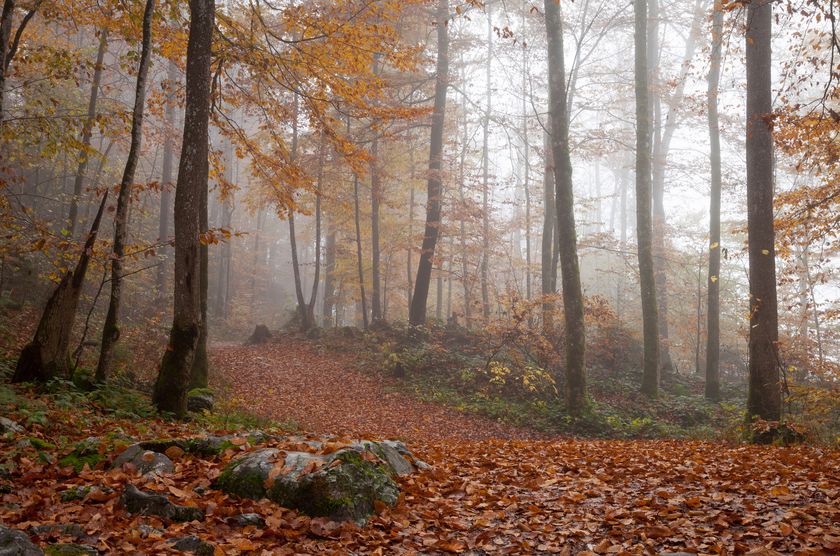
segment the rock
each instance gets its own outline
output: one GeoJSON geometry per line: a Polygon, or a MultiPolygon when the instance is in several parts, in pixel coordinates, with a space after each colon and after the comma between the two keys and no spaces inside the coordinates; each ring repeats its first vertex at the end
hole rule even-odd
{"type": "Polygon", "coordinates": [[[189,411],[199,413],[204,411],[213,412],[214,404],[215,399],[212,391],[205,389],[193,390],[188,394],[187,403],[189,411]]]}
{"type": "Polygon", "coordinates": [[[30,531],[32,535],[40,537],[61,536],[76,538],[77,540],[85,537],[86,533],[82,525],[65,523],[66,524],[57,524],[45,524],[31,527],[30,531]]]}
{"type": "Polygon", "coordinates": [[[358,451],[369,451],[376,455],[383,463],[387,464],[393,474],[397,476],[407,476],[412,474],[418,469],[424,469],[430,466],[415,458],[403,443],[395,441],[374,442],[365,440],[354,442],[350,447],[358,451]]]}
{"type": "Polygon", "coordinates": [[[141,444],[134,444],[125,449],[114,461],[112,465],[113,469],[121,469],[125,464],[129,463],[133,464],[140,473],[144,475],[149,474],[155,474],[160,475],[172,473],[174,470],[174,465],[170,458],[163,454],[143,448],[141,444]]]}
{"type": "Polygon", "coordinates": [[[101,450],[102,444],[101,440],[96,437],[90,437],[76,443],[72,452],[59,459],[58,464],[61,467],[72,467],[78,474],[86,465],[91,469],[95,468],[99,463],[105,460],[105,457],[101,450]]]}
{"type": "Polygon", "coordinates": [[[213,556],[215,552],[215,545],[211,543],[202,540],[198,537],[194,535],[172,539],[172,548],[184,552],[190,552],[200,556],[213,556]]]}
{"type": "Polygon", "coordinates": [[[162,529],[155,528],[150,526],[146,524],[140,524],[137,529],[140,534],[141,538],[147,538],[150,536],[162,536],[164,532],[162,529]]]}
{"type": "Polygon", "coordinates": [[[259,528],[263,528],[266,524],[264,519],[259,514],[253,513],[246,513],[233,516],[228,519],[238,525],[243,527],[248,526],[253,526],[259,528]]]}
{"type": "Polygon", "coordinates": [[[176,522],[199,521],[203,520],[205,516],[204,511],[199,508],[183,506],[172,503],[166,496],[158,494],[141,492],[133,484],[127,484],[120,501],[127,511],[133,513],[156,516],[176,522]]]}
{"type": "Polygon", "coordinates": [[[217,488],[240,497],[257,499],[267,498],[285,507],[299,510],[311,516],[322,516],[337,521],[351,520],[362,524],[373,513],[377,502],[395,506],[400,491],[393,479],[391,470],[384,462],[367,460],[359,450],[347,448],[328,455],[320,455],[301,452],[282,452],[276,449],[263,449],[243,455],[230,463],[216,481],[217,488]],[[271,472],[279,466],[284,473],[271,472]]]}
{"type": "Polygon", "coordinates": [[[251,345],[264,344],[273,337],[267,326],[263,325],[257,325],[254,331],[247,341],[245,345],[251,345]]]}
{"type": "Polygon", "coordinates": [[[11,434],[16,434],[24,432],[24,428],[14,421],[5,417],[0,417],[0,435],[11,434]]]}
{"type": "Polygon", "coordinates": [[[44,552],[31,541],[28,535],[21,531],[5,527],[0,524],[0,556],[43,556],[44,552]]]}
{"type": "Polygon", "coordinates": [[[54,544],[50,545],[46,548],[45,553],[48,556],[98,556],[98,550],[91,546],[87,545],[71,543],[62,543],[60,544],[54,544]]]}

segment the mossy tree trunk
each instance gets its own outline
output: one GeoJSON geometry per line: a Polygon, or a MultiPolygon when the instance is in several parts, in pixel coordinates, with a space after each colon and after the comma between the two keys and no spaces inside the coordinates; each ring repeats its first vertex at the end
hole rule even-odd
{"type": "Polygon", "coordinates": [[[191,18],[187,54],[186,81],[186,101],[183,142],[175,196],[175,277],[173,322],[168,346],[163,358],[153,393],[153,401],[158,410],[172,412],[181,418],[187,411],[187,392],[192,376],[197,347],[202,326],[201,309],[200,244],[202,193],[206,194],[209,169],[208,158],[208,127],[210,107],[211,64],[212,56],[211,50],[215,11],[215,0],[189,0],[191,18]]]}
{"type": "Polygon", "coordinates": [[[33,340],[23,348],[18,360],[12,382],[44,382],[57,377],[70,379],[72,374],[68,350],[71,333],[77,310],[78,302],[108,196],[107,190],[101,202],[74,270],[65,274],[63,278],[50,297],[42,314],[33,340]]]}

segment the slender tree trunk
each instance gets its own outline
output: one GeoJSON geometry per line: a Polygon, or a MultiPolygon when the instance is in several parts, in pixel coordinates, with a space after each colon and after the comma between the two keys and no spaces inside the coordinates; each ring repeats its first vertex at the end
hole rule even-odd
{"type": "MultiPolygon", "coordinates": [[[[232,247],[230,241],[225,241],[221,246],[217,271],[215,298],[213,312],[217,318],[226,319],[228,315],[230,266],[232,257],[232,247]]],[[[229,230],[232,224],[232,220],[235,209],[234,198],[234,191],[228,191],[224,196],[220,195],[219,206],[221,219],[220,226],[225,229],[229,230]]],[[[229,139],[223,138],[224,158],[224,181],[232,185],[235,181],[234,171],[235,157],[232,144],[229,139]]]]}
{"type": "Polygon", "coordinates": [[[406,265],[407,279],[407,303],[409,312],[412,303],[413,285],[413,253],[414,231],[413,227],[414,221],[415,189],[414,142],[412,141],[409,148],[410,166],[410,185],[409,208],[408,236],[407,259],[406,265]]]}
{"type": "Polygon", "coordinates": [[[382,320],[381,289],[381,279],[380,272],[381,262],[380,239],[380,213],[381,179],[379,168],[379,144],[378,137],[375,137],[372,143],[370,168],[371,176],[371,259],[372,263],[371,276],[372,280],[371,299],[371,321],[376,322],[382,320]]]}
{"type": "Polygon", "coordinates": [[[774,191],[773,142],[770,118],[772,113],[771,80],[772,56],[771,52],[772,2],[750,2],[747,11],[746,57],[747,77],[747,134],[746,138],[750,312],[749,357],[749,384],[747,408],[747,419],[759,418],[770,421],[780,420],[782,408],[778,346],[778,324],[775,261],[775,238],[773,204],[774,191]]]}
{"type": "Polygon", "coordinates": [[[100,32],[100,38],[89,98],[87,114],[83,126],[81,139],[82,147],[79,153],[79,161],[74,182],[73,194],[68,215],[67,226],[70,237],[75,237],[78,223],[78,209],[83,189],[89,158],[87,151],[89,149],[92,135],[93,126],[95,122],[98,98],[104,66],[104,59],[107,48],[107,30],[103,29],[100,32]]]}
{"type": "Polygon", "coordinates": [[[416,326],[425,324],[427,304],[432,268],[441,220],[442,188],[442,163],[446,99],[449,77],[449,37],[448,30],[449,0],[438,0],[437,15],[437,29],[438,51],[437,56],[435,97],[430,140],[429,175],[427,185],[427,209],[425,230],[409,318],[410,324],[416,326]]]}
{"type": "MultiPolygon", "coordinates": [[[[532,297],[532,252],[531,229],[531,214],[532,210],[531,203],[530,180],[530,149],[527,99],[528,101],[529,80],[528,49],[523,43],[522,50],[523,76],[522,91],[522,127],[524,176],[523,177],[523,185],[525,197],[525,228],[526,250],[526,299],[530,301],[532,297]]],[[[523,12],[523,29],[525,22],[525,18],[527,14],[527,4],[523,12]]]]}
{"type": "Polygon", "coordinates": [[[336,307],[335,264],[336,266],[336,232],[334,218],[330,217],[328,221],[325,248],[325,270],[324,291],[323,314],[323,326],[333,326],[337,325],[337,319],[334,315],[336,307]]]}
{"type": "MultiPolygon", "coordinates": [[[[469,329],[472,324],[471,288],[469,278],[468,254],[466,228],[466,185],[465,181],[466,157],[469,139],[468,118],[465,110],[462,119],[462,134],[459,158],[459,172],[458,183],[461,208],[459,212],[459,223],[461,264],[464,316],[464,325],[469,329]]],[[[462,104],[466,106],[466,95],[462,93],[462,104]]],[[[464,67],[462,57],[460,66],[464,67]]],[[[462,82],[466,78],[462,75],[462,82]]]]}
{"type": "Polygon", "coordinates": [[[175,285],[173,323],[168,346],[163,358],[153,394],[153,402],[160,411],[169,411],[182,418],[186,412],[186,393],[192,377],[193,365],[202,325],[201,310],[200,246],[202,193],[206,196],[209,169],[208,158],[208,128],[210,105],[210,70],[212,55],[211,49],[215,15],[215,0],[189,0],[191,18],[187,51],[186,86],[186,104],[182,148],[175,199],[175,285]]]}
{"type": "Polygon", "coordinates": [[[5,0],[0,17],[0,123],[3,122],[5,115],[5,95],[8,63],[10,42],[14,16],[16,5],[16,0],[5,0]]]}
{"type": "Polygon", "coordinates": [[[264,218],[262,209],[258,209],[256,214],[257,220],[257,228],[254,237],[253,258],[251,280],[250,288],[251,292],[251,313],[254,314],[255,308],[255,302],[257,298],[257,277],[260,271],[260,261],[265,259],[261,255],[261,240],[264,218]]]}
{"type": "Polygon", "coordinates": [[[321,270],[321,249],[322,227],[322,196],[324,165],[324,152],[325,148],[323,135],[321,135],[319,141],[318,164],[315,196],[315,221],[316,227],[314,249],[314,272],[309,303],[307,309],[307,318],[313,327],[316,326],[315,311],[320,280],[321,270]]]}
{"type": "Polygon", "coordinates": [[[712,45],[707,94],[707,110],[710,141],[711,189],[710,198],[709,265],[707,289],[707,330],[705,380],[705,397],[716,402],[720,398],[720,373],[719,369],[720,351],[720,302],[721,224],[720,220],[722,179],[720,133],[718,107],[718,96],[721,68],[721,56],[723,40],[723,0],[714,0],[712,27],[712,45]]]}
{"type": "Polygon", "coordinates": [[[702,332],[702,294],[703,292],[702,260],[698,263],[697,278],[696,314],[695,329],[695,373],[700,376],[701,370],[701,347],[700,349],[702,332]]]}
{"type": "Polygon", "coordinates": [[[482,251],[480,272],[481,276],[482,314],[485,323],[490,319],[489,280],[490,239],[489,172],[489,128],[492,103],[491,99],[492,93],[492,83],[491,79],[492,67],[492,43],[493,33],[491,4],[485,3],[487,19],[486,84],[485,111],[483,119],[482,168],[482,251]]]}
{"type": "MultiPolygon", "coordinates": [[[[167,87],[165,111],[165,133],[162,172],[159,223],[159,243],[168,242],[170,232],[169,228],[171,215],[173,165],[175,157],[175,139],[174,132],[176,124],[176,111],[175,84],[178,78],[177,65],[169,60],[167,76],[167,87]]],[[[159,298],[163,299],[166,288],[167,262],[172,249],[167,245],[162,245],[160,249],[162,256],[157,271],[157,289],[159,298]]]]}
{"type": "MultiPolygon", "coordinates": [[[[619,247],[622,260],[627,251],[628,221],[628,191],[629,177],[626,167],[622,167],[619,180],[620,188],[620,240],[619,247]]],[[[618,322],[621,323],[623,318],[625,277],[624,272],[619,271],[616,289],[616,314],[618,322]]]]}
{"type": "MultiPolygon", "coordinates": [[[[205,241],[201,241],[199,247],[199,290],[200,312],[200,327],[195,352],[189,385],[189,389],[207,388],[209,384],[209,361],[207,349],[208,335],[208,308],[209,286],[209,246],[205,241]]],[[[200,237],[205,237],[209,230],[208,211],[208,185],[206,180],[200,190],[199,203],[199,225],[200,237]]]]}
{"type": "Polygon", "coordinates": [[[651,195],[651,106],[649,98],[647,47],[647,0],[634,0],[635,28],[635,71],[637,144],[636,151],[636,202],[638,254],[643,318],[644,354],[642,392],[649,397],[658,396],[660,365],[658,314],[652,246],[651,195]]]}
{"type": "Polygon", "coordinates": [[[133,110],[130,147],[122,179],[119,187],[114,228],[113,253],[111,260],[111,290],[109,304],[102,333],[99,359],[94,379],[100,383],[106,382],[113,370],[114,349],[120,335],[119,322],[122,293],[125,246],[128,234],[128,212],[131,201],[131,192],[141,151],[147,75],[151,61],[152,27],[155,8],[155,0],[146,0],[143,18],[142,45],[136,84],[135,99],[133,110]]]}
{"type": "Polygon", "coordinates": [[[70,366],[69,343],[80,295],[108,196],[106,191],[93,222],[75,268],[72,272],[67,272],[50,297],[41,316],[33,340],[22,349],[11,382],[45,382],[56,377],[71,379],[73,370],[70,366]]]}
{"type": "Polygon", "coordinates": [[[576,416],[583,412],[587,404],[585,361],[585,338],[584,303],[577,250],[577,241],[574,210],[574,200],[568,124],[565,63],[563,51],[562,23],[559,6],[554,0],[545,0],[544,4],[548,42],[549,88],[549,102],[552,125],[551,147],[554,157],[555,195],[558,241],[565,325],[566,369],[566,402],[569,413],[576,416]]]}
{"type": "MultiPolygon", "coordinates": [[[[543,185],[544,215],[541,250],[542,295],[546,296],[556,293],[556,265],[554,261],[556,227],[554,183],[554,161],[551,146],[551,139],[549,133],[544,133],[544,145],[545,159],[543,185]]],[[[543,313],[543,329],[546,334],[552,334],[554,327],[552,312],[552,303],[544,300],[542,309],[543,313]]],[[[550,120],[547,127],[551,127],[550,120]]]]}
{"type": "MultiPolygon", "coordinates": [[[[314,316],[310,314],[308,305],[304,296],[302,280],[298,254],[296,235],[294,211],[290,209],[288,218],[289,234],[297,307],[301,330],[305,332],[314,326],[314,316]]],[[[292,135],[291,158],[292,162],[296,162],[299,146],[299,132],[298,128],[299,106],[299,99],[296,93],[294,99],[292,122],[292,135]]]]}
{"type": "Polygon", "coordinates": [[[362,322],[364,329],[368,329],[369,325],[364,279],[363,258],[361,235],[360,222],[359,191],[359,180],[358,176],[354,171],[354,213],[357,255],[357,266],[360,295],[360,306],[362,314],[362,322]]]}

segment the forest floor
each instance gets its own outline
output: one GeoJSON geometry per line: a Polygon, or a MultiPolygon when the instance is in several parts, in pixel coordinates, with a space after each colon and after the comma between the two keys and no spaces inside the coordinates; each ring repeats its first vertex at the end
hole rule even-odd
{"type": "Polygon", "coordinates": [[[773,447],[672,440],[592,440],[550,438],[416,399],[353,367],[355,354],[337,355],[314,344],[282,338],[272,344],[248,347],[225,345],[213,347],[212,360],[226,398],[217,404],[216,415],[201,415],[188,424],[159,419],[141,396],[114,398],[115,392],[86,393],[67,390],[38,391],[0,384],[0,413],[21,424],[25,430],[0,437],[0,523],[31,533],[41,543],[78,542],[110,554],[174,554],[171,541],[191,534],[213,544],[215,554],[658,554],[680,552],[708,554],[840,554],[840,452],[814,446],[773,447]],[[415,454],[433,467],[399,480],[403,496],[395,509],[385,508],[362,529],[351,523],[335,527],[267,502],[235,499],[207,486],[233,457],[250,448],[246,442],[211,458],[180,454],[172,474],[144,477],[108,465],[129,438],[136,440],[238,430],[258,425],[271,429],[267,421],[237,421],[236,408],[248,410],[308,433],[404,439],[415,454]],[[207,512],[206,520],[177,524],[125,513],[118,500],[127,483],[164,494],[180,504],[200,507],[207,512]],[[87,437],[99,438],[96,464],[75,471],[59,463],[87,437]],[[251,512],[262,515],[266,525],[240,527],[231,523],[231,516],[251,512]],[[56,525],[82,524],[82,536],[56,525]],[[79,487],[93,487],[80,497],[66,495],[79,487]]]}

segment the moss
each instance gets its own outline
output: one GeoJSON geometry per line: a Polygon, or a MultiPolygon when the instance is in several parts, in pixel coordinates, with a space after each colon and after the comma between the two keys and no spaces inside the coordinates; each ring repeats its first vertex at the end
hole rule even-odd
{"type": "Polygon", "coordinates": [[[97,465],[105,459],[101,454],[97,453],[80,454],[75,451],[57,460],[60,467],[72,467],[78,474],[87,464],[90,469],[94,469],[97,465]]]}
{"type": "Polygon", "coordinates": [[[215,393],[212,389],[208,388],[194,388],[187,393],[188,397],[199,396],[206,396],[215,397],[215,393]]]}
{"type": "Polygon", "coordinates": [[[99,554],[95,549],[89,546],[77,544],[55,544],[49,546],[44,549],[44,553],[48,556],[82,556],[99,554]]]}
{"type": "Polygon", "coordinates": [[[214,487],[237,495],[244,498],[260,499],[265,496],[265,489],[264,480],[257,471],[251,472],[236,472],[242,461],[233,461],[226,467],[214,483],[214,487]]]}
{"type": "Polygon", "coordinates": [[[55,450],[56,446],[51,443],[41,439],[33,437],[28,437],[27,439],[33,448],[37,450],[55,450]]]}
{"type": "Polygon", "coordinates": [[[75,501],[84,499],[88,494],[92,487],[88,486],[80,486],[66,490],[61,493],[61,501],[66,502],[75,501]]]}

